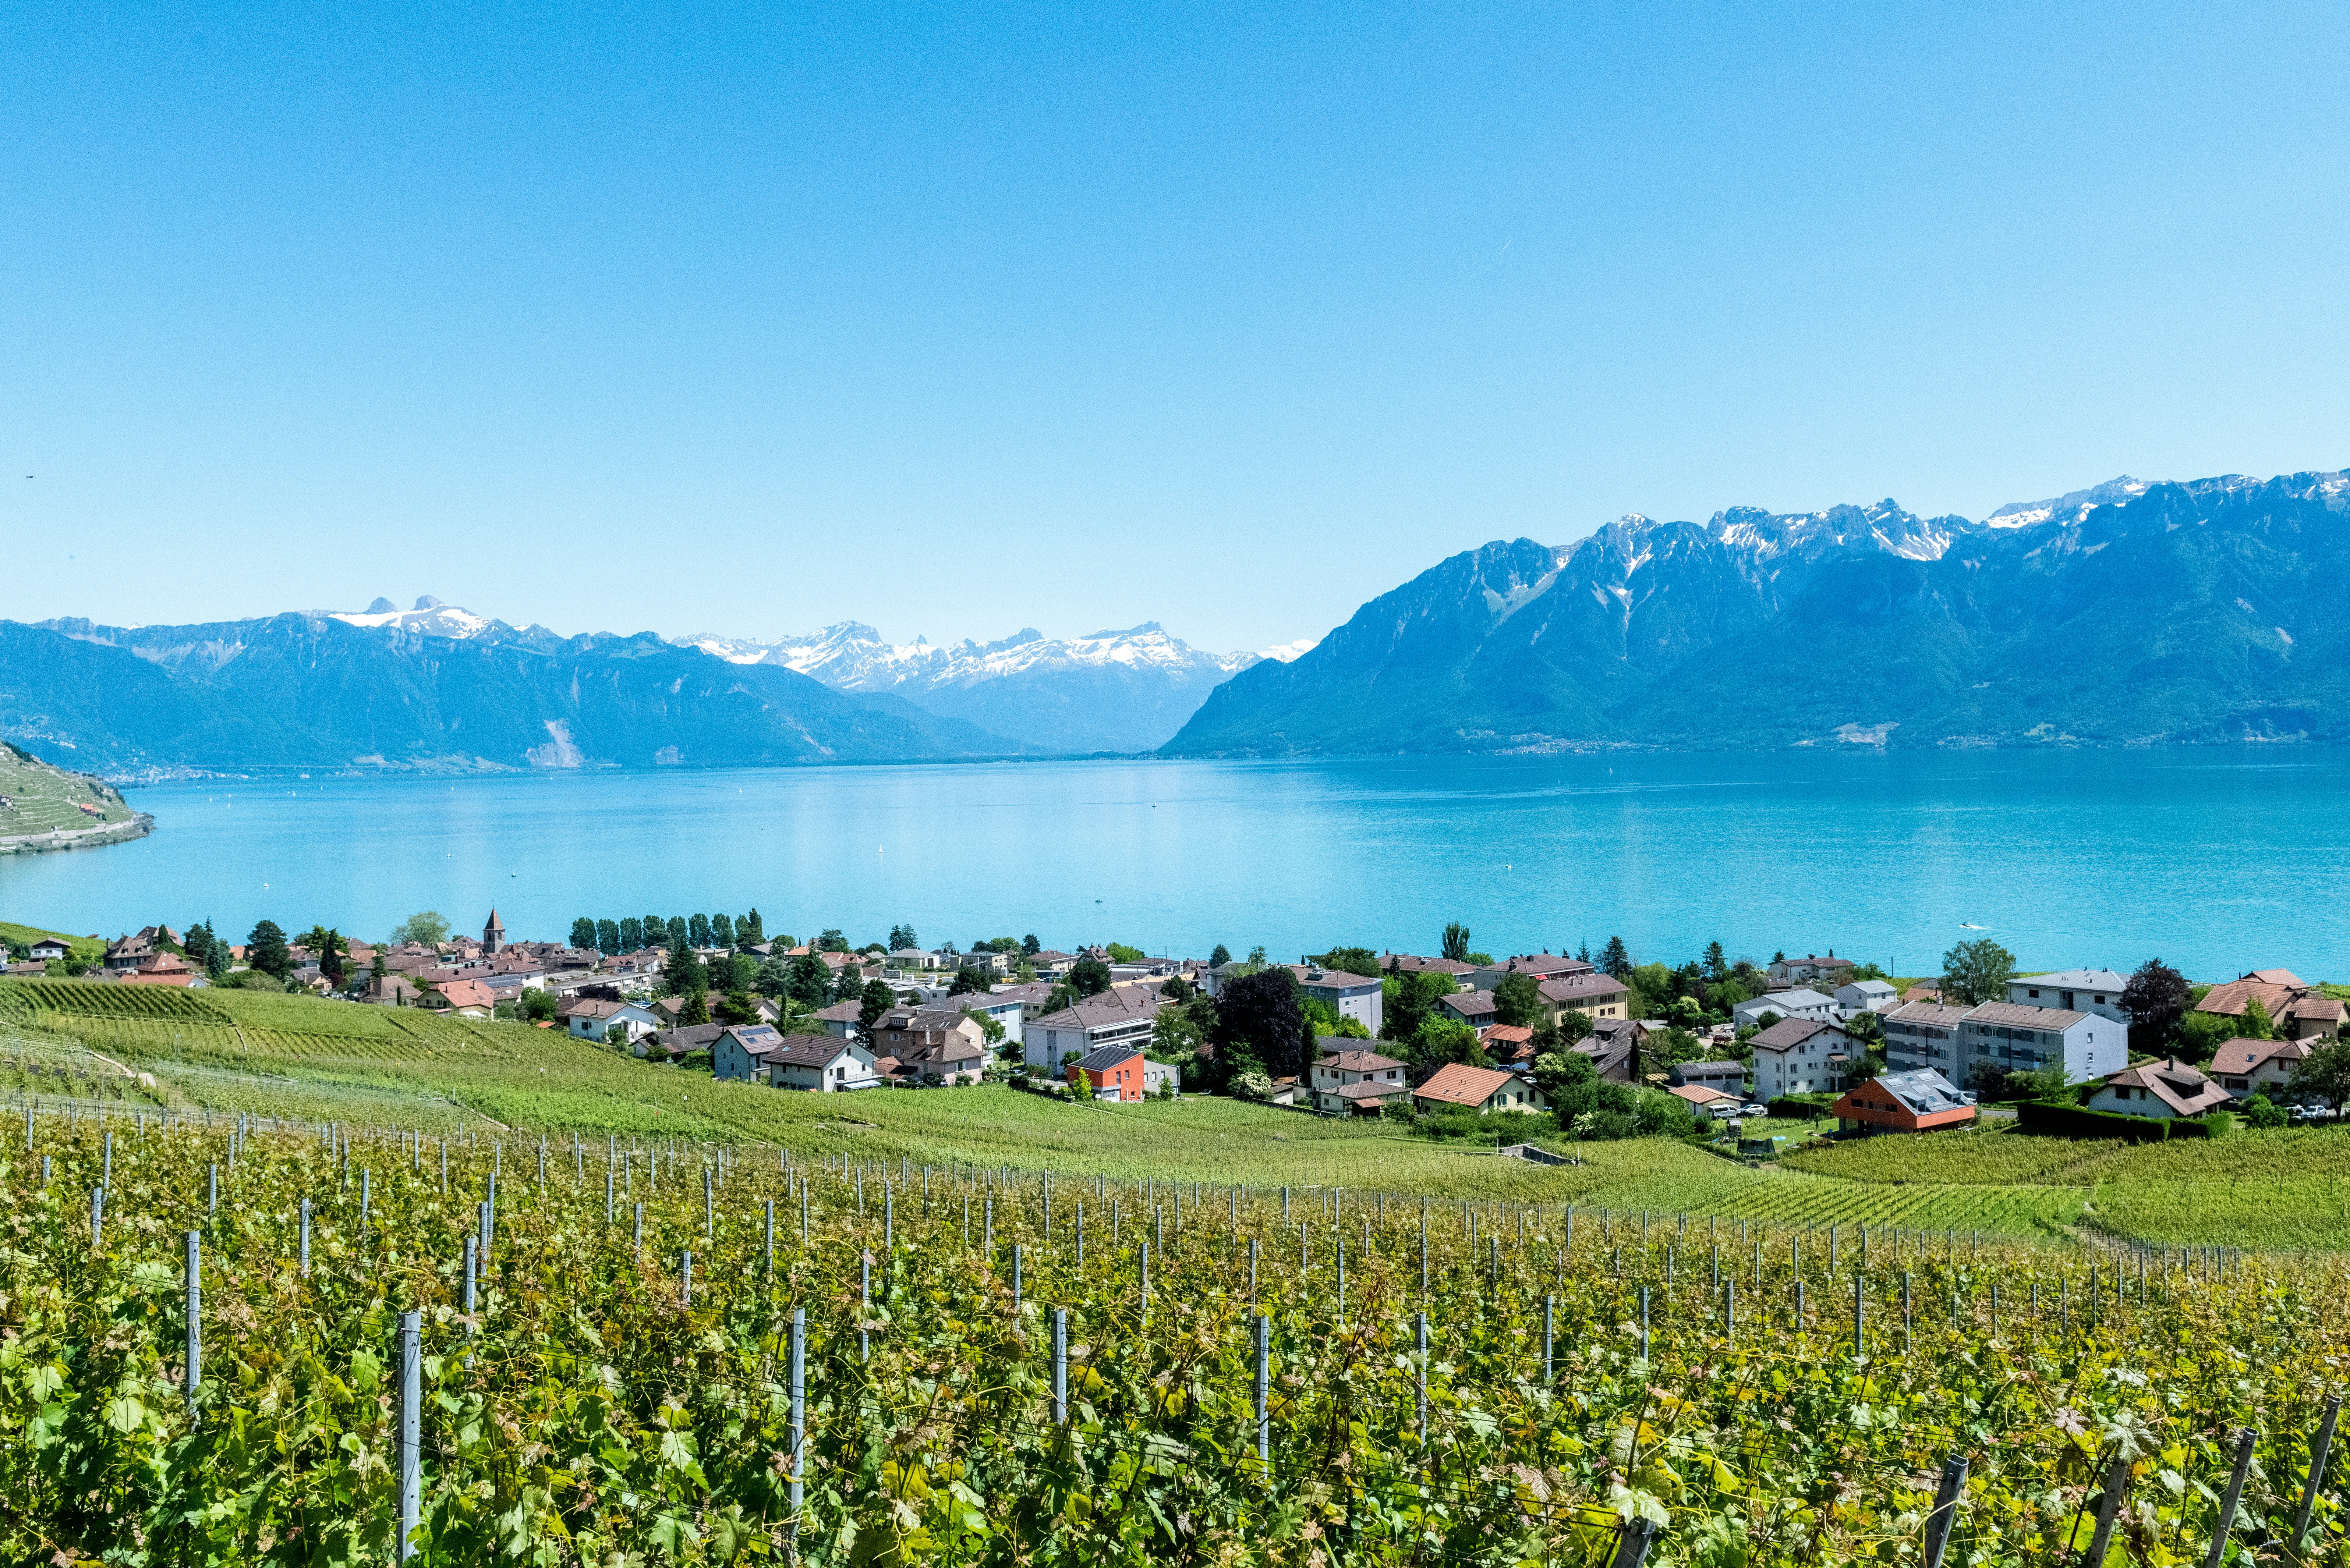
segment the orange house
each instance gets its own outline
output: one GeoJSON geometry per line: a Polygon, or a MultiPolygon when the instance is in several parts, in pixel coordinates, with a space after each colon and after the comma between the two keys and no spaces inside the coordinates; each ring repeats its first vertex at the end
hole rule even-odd
{"type": "Polygon", "coordinates": [[[1954,1086],[1936,1070],[1921,1069],[1879,1075],[1846,1092],[1835,1103],[1833,1113],[1844,1126],[1874,1131],[1916,1133],[1973,1122],[1976,1116],[1976,1106],[1961,1099],[1954,1086]]]}
{"type": "Polygon", "coordinates": [[[1130,1046],[1111,1045],[1098,1048],[1065,1069],[1065,1077],[1082,1071],[1094,1098],[1112,1097],[1122,1103],[1138,1103],[1147,1098],[1148,1085],[1145,1056],[1130,1046]]]}

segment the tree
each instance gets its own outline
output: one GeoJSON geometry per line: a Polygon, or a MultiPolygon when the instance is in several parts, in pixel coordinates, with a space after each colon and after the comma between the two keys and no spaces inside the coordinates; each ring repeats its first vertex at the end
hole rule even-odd
{"type": "Polygon", "coordinates": [[[763,945],[766,941],[762,917],[754,906],[736,920],[737,940],[743,945],[763,945]]]}
{"type": "Polygon", "coordinates": [[[820,933],[816,945],[818,951],[847,952],[849,948],[842,929],[837,928],[827,928],[820,933]]]}
{"type": "Polygon", "coordinates": [[[1027,933],[1021,939],[1020,950],[1030,958],[1035,956],[1043,950],[1038,937],[1034,933],[1027,933]]]}
{"type": "Polygon", "coordinates": [[[2334,1040],[2317,1047],[2297,1065],[2291,1085],[2296,1094],[2314,1097],[2337,1109],[2350,1100],[2350,1044],[2334,1040]]]}
{"type": "Polygon", "coordinates": [[[317,959],[321,975],[332,984],[340,986],[346,976],[345,948],[338,931],[330,929],[325,934],[317,951],[317,959]]]}
{"type": "Polygon", "coordinates": [[[1703,971],[1707,979],[1720,981],[1726,977],[1728,971],[1725,950],[1718,940],[1708,943],[1702,957],[1703,971]]]}
{"type": "Polygon", "coordinates": [[[1442,998],[1453,994],[1456,988],[1451,975],[1440,971],[1421,971],[1399,974],[1383,981],[1383,1037],[1404,1042],[1412,1038],[1426,1019],[1434,1014],[1442,998]]]}
{"type": "Polygon", "coordinates": [[[896,1004],[895,993],[890,986],[878,979],[865,982],[860,996],[859,1028],[869,1038],[879,1019],[896,1004]]]}
{"type": "Polygon", "coordinates": [[[1440,953],[1447,961],[1458,962],[1466,961],[1471,935],[1468,927],[1458,921],[1450,921],[1442,929],[1440,953]]]}
{"type": "Polygon", "coordinates": [[[708,978],[703,967],[682,938],[672,940],[663,971],[663,982],[668,994],[684,996],[707,990],[708,978]]]}
{"type": "Polygon", "coordinates": [[[761,1017],[755,999],[748,992],[733,991],[723,993],[713,1010],[715,1021],[731,1025],[749,1024],[760,1022],[761,1017]]]}
{"type": "Polygon", "coordinates": [[[1092,1097],[1090,1076],[1085,1070],[1071,1066],[1065,1070],[1071,1099],[1076,1102],[1089,1102],[1092,1097]]]}
{"type": "Polygon", "coordinates": [[[636,951],[645,946],[643,923],[639,917],[629,917],[617,921],[617,942],[608,952],[614,953],[636,951]]]}
{"type": "Polygon", "coordinates": [[[551,1022],[556,1018],[558,1005],[555,997],[544,989],[533,987],[525,991],[520,997],[520,1011],[523,1018],[530,1023],[551,1022]]]}
{"type": "Polygon", "coordinates": [[[804,953],[790,960],[784,989],[785,994],[794,1002],[808,1008],[819,1008],[825,1005],[833,988],[830,969],[824,960],[813,953],[804,953]]]}
{"type": "Polygon", "coordinates": [[[680,1025],[688,1027],[706,1024],[711,1022],[706,991],[696,990],[687,994],[685,999],[686,1004],[680,1015],[680,1025]]]}
{"type": "Polygon", "coordinates": [[[1106,950],[1111,961],[1121,963],[1138,963],[1146,956],[1142,950],[1126,944],[1112,942],[1106,945],[1106,950]]]}
{"type": "Polygon", "coordinates": [[[861,967],[852,964],[841,966],[837,978],[832,1000],[837,1002],[861,999],[867,981],[863,979],[861,967]]]}
{"type": "MultiPolygon", "coordinates": [[[[595,921],[594,941],[583,945],[608,955],[621,951],[619,923],[608,918],[595,921]]],[[[583,946],[575,942],[575,946],[583,946]]]]}
{"type": "Polygon", "coordinates": [[[1084,958],[1076,961],[1071,965],[1068,973],[1068,986],[1080,999],[1100,994],[1109,988],[1112,977],[1107,964],[1098,959],[1084,958]]]}
{"type": "Polygon", "coordinates": [[[291,971],[292,961],[282,929],[273,921],[264,919],[254,927],[247,940],[247,961],[250,968],[282,981],[291,971]]]}
{"type": "Polygon", "coordinates": [[[2272,1102],[2263,1094],[2255,1093],[2246,1100],[2241,1108],[2245,1118],[2254,1129],[2272,1130],[2289,1126],[2290,1117],[2285,1110],[2272,1102]]]}
{"type": "Polygon", "coordinates": [[[639,948],[665,947],[669,944],[669,928],[667,918],[654,915],[646,915],[639,920],[640,940],[630,951],[639,948]]]}
{"type": "Polygon", "coordinates": [[[1221,942],[1214,946],[1210,956],[1210,967],[1221,967],[1230,962],[1232,956],[1228,947],[1221,942]]]}
{"type": "Polygon", "coordinates": [[[2007,985],[2016,973],[2014,956],[1991,938],[1959,941],[1944,954],[1940,987],[1947,1003],[1953,1002],[1970,1007],[2005,999],[2007,985]]]}
{"type": "Polygon", "coordinates": [[[2120,995],[2119,1004],[2130,1021],[2130,1048],[2145,1054],[2167,1054],[2194,999],[2190,986],[2178,971],[2152,957],[2134,971],[2120,995]]]}
{"type": "Polygon", "coordinates": [[[1621,981],[1627,980],[1632,972],[1634,967],[1626,945],[1619,936],[1611,936],[1605,947],[1598,967],[1612,977],[1621,981]]]}
{"type": "Polygon", "coordinates": [[[681,943],[695,945],[691,942],[691,924],[684,916],[671,916],[667,919],[663,927],[669,945],[672,946],[681,943]]]}
{"type": "Polygon", "coordinates": [[[1530,1028],[1544,1019],[1544,1003],[1537,983],[1531,975],[1514,971],[1496,984],[1493,992],[1496,1020],[1503,1024],[1530,1028]]]}
{"type": "Polygon", "coordinates": [[[593,918],[582,916],[576,919],[572,923],[569,944],[575,950],[585,950],[597,947],[597,922],[593,918]]]}
{"type": "Polygon", "coordinates": [[[700,912],[689,916],[687,922],[689,941],[695,949],[707,949],[713,945],[712,924],[708,916],[700,912]]]}
{"type": "Polygon", "coordinates": [[[1358,946],[1333,948],[1310,961],[1327,970],[1374,978],[1380,973],[1377,955],[1369,949],[1358,946]]]}
{"type": "Polygon", "coordinates": [[[2235,1022],[2223,1016],[2198,1012],[2189,1012],[2180,1023],[2173,1054],[2191,1064],[2201,1065],[2212,1060],[2220,1045],[2240,1033],[2235,1022]]]}
{"type": "Polygon", "coordinates": [[[903,923],[892,926],[888,940],[888,947],[891,952],[919,948],[920,942],[914,928],[903,923]]]}
{"type": "Polygon", "coordinates": [[[960,968],[947,991],[950,996],[988,992],[989,981],[986,972],[975,968],[960,968]]]}
{"type": "Polygon", "coordinates": [[[1153,1016],[1151,1030],[1151,1052],[1159,1057],[1177,1061],[1195,1055],[1206,1037],[1199,1023],[1185,1008],[1166,1006],[1153,1016]]]}
{"type": "Polygon", "coordinates": [[[712,945],[733,948],[736,941],[732,917],[724,912],[713,912],[708,919],[712,945]]]}
{"type": "Polygon", "coordinates": [[[1231,1046],[1246,1045],[1272,1077],[1302,1076],[1309,1066],[1312,1047],[1295,976],[1284,967],[1273,967],[1234,979],[1220,988],[1212,1042],[1220,1054],[1231,1046]]]}
{"type": "Polygon", "coordinates": [[[1578,1010],[1568,1010],[1560,1016],[1557,1026],[1557,1034],[1563,1045],[1571,1046],[1590,1035],[1592,1032],[1592,1020],[1588,1014],[1578,1010]]]}
{"type": "Polygon", "coordinates": [[[450,928],[447,919],[436,911],[426,910],[412,914],[394,928],[388,940],[388,944],[396,947],[411,943],[434,948],[448,940],[450,928]]]}
{"type": "Polygon", "coordinates": [[[2273,1022],[2264,1002],[2256,996],[2247,1000],[2239,1030],[2240,1037],[2257,1040],[2275,1039],[2273,1022]]]}
{"type": "Polygon", "coordinates": [[[1459,1064],[1478,1067],[1490,1067],[1491,1062],[1482,1051],[1474,1029],[1460,1020],[1432,1016],[1424,1021],[1404,1052],[1410,1069],[1409,1077],[1414,1087],[1423,1084],[1445,1064],[1459,1064]]]}
{"type": "Polygon", "coordinates": [[[370,975],[374,978],[381,978],[389,972],[388,966],[382,948],[379,947],[372,951],[370,965],[370,975]]]}

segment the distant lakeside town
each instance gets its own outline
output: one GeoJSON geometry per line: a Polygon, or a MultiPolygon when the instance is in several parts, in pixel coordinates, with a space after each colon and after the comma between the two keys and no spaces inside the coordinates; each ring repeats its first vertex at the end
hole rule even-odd
{"type": "Polygon", "coordinates": [[[1433,954],[1338,947],[1287,963],[1218,947],[1203,959],[1156,957],[1116,942],[1058,951],[1030,935],[925,947],[908,925],[855,949],[839,930],[771,937],[756,912],[575,920],[567,942],[511,939],[494,909],[475,939],[426,910],[374,944],[319,926],[293,935],[265,919],[235,944],[203,925],[143,927],[113,939],[6,934],[8,980],[277,991],[552,1029],[654,1065],[779,1089],[820,1093],[959,1088],[991,1081],[1055,1097],[1123,1105],[1206,1093],[1336,1117],[1386,1117],[1430,1137],[1502,1143],[1694,1135],[1759,1156],[1823,1130],[1923,1134],[2012,1115],[2028,1128],[2074,1136],[2169,1138],[2335,1117],[2350,1094],[2350,1049],[2341,1039],[2349,991],[2268,968],[2199,985],[2164,963],[2028,974],[1990,937],[1954,943],[1938,976],[1903,980],[1835,953],[1731,960],[1718,942],[1680,966],[1638,961],[1614,938],[1599,952],[1492,954],[1472,950],[1466,927],[1447,926],[1433,954]]]}

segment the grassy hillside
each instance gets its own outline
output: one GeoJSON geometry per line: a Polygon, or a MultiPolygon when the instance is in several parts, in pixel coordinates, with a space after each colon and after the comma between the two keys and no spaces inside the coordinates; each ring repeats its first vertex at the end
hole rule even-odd
{"type": "Polygon", "coordinates": [[[1582,1165],[1547,1168],[1363,1125],[1205,1098],[1130,1106],[1069,1106],[1000,1087],[829,1096],[785,1093],[648,1064],[548,1030],[264,992],[135,988],[47,980],[0,981],[0,1090],[106,1098],[118,1105],[197,1107],[443,1131],[472,1127],[785,1145],[802,1154],[1037,1168],[1080,1175],[1506,1198],[1695,1216],[1690,1224],[1842,1222],[2053,1239],[2095,1231],[2170,1243],[2217,1242],[2289,1249],[2350,1248],[2350,1133],[2302,1130],[2139,1148],[1989,1132],[1834,1146],[1790,1156],[1783,1167],[1749,1168],[1693,1147],[1660,1141],[1576,1146],[1582,1165]]]}
{"type": "Polygon", "coordinates": [[[106,822],[121,822],[134,815],[120,792],[101,780],[57,768],[6,742],[0,742],[0,795],[10,803],[0,808],[0,837],[47,832],[54,828],[80,829],[101,826],[101,818],[79,809],[86,805],[95,808],[106,822]]]}

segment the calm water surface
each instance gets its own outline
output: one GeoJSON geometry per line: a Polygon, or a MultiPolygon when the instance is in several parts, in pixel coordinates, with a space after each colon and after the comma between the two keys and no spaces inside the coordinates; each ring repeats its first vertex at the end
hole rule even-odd
{"type": "Polygon", "coordinates": [[[2231,751],[1760,754],[1253,763],[1134,762],[316,782],[287,785],[173,784],[131,792],[158,831],[130,846],[0,860],[0,917],[81,932],[208,918],[239,937],[264,915],[294,930],[319,921],[372,938],[426,907],[473,929],[494,903],[514,936],[563,937],[574,917],[760,909],[771,932],[840,926],[858,943],[910,921],[927,943],[1035,932],[1051,947],[1112,940],[1181,955],[1261,943],[1284,958],[1341,943],[1432,952],[1444,921],[1459,918],[1492,952],[1625,940],[1640,956],[1680,961],[1717,938],[1737,956],[1831,948],[1907,974],[1930,971],[1966,922],[1986,927],[2032,967],[2129,966],[2156,954],[2206,980],[2268,965],[2350,980],[2350,752],[2298,748],[2231,751]]]}

